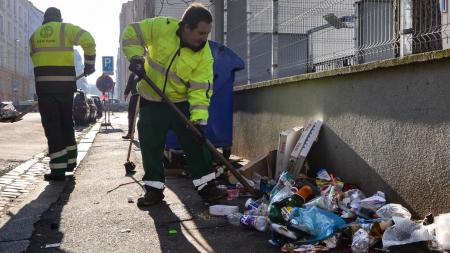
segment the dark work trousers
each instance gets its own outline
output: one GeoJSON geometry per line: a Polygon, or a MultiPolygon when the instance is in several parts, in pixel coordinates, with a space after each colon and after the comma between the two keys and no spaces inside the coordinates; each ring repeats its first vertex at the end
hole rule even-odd
{"type": "MultiPolygon", "coordinates": [[[[182,147],[186,155],[189,171],[192,177],[194,186],[199,190],[208,182],[215,179],[215,172],[213,171],[211,155],[207,146],[199,141],[187,127],[185,123],[180,119],[166,103],[142,101],[141,97],[141,105],[139,115],[138,127],[139,139],[144,169],[145,173],[143,179],[145,185],[160,189],[164,189],[165,177],[162,159],[168,130],[171,129],[175,132],[182,147]]],[[[174,103],[188,118],[189,115],[189,106],[188,102],[174,103]]]]}
{"type": "Polygon", "coordinates": [[[128,135],[130,135],[132,134],[132,130],[135,122],[134,121],[135,114],[136,110],[137,101],[139,96],[138,94],[135,94],[130,97],[128,108],[128,135]]]}
{"type": "Polygon", "coordinates": [[[48,151],[50,158],[50,163],[51,173],[56,174],[63,174],[68,168],[68,164],[69,160],[76,159],[76,143],[74,131],[74,125],[72,117],[73,97],[73,93],[58,93],[54,94],[42,94],[38,95],[38,101],[42,124],[48,143],[48,151]]]}

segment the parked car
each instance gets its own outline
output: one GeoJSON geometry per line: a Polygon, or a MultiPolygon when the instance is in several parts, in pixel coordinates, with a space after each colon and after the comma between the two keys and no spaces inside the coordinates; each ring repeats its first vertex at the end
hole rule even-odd
{"type": "Polygon", "coordinates": [[[120,100],[116,99],[110,99],[107,101],[107,105],[106,105],[108,109],[109,110],[113,112],[117,112],[126,111],[128,110],[128,103],[126,102],[121,102],[120,100]]]}
{"type": "Polygon", "coordinates": [[[87,100],[86,100],[90,110],[89,119],[88,117],[88,122],[92,123],[95,122],[96,122],[97,116],[97,108],[93,99],[89,97],[87,97],[87,100]]]}
{"type": "Polygon", "coordinates": [[[107,101],[112,104],[116,104],[120,103],[120,100],[112,98],[111,98],[107,101]]]}
{"type": "Polygon", "coordinates": [[[90,108],[87,102],[87,99],[84,91],[80,89],[79,89],[74,93],[73,106],[73,118],[75,122],[76,125],[84,124],[88,123],[90,114],[90,108]]]}
{"type": "Polygon", "coordinates": [[[88,95],[89,98],[93,99],[94,102],[97,108],[97,118],[101,118],[103,113],[103,105],[101,101],[99,96],[95,95],[88,95]]]}

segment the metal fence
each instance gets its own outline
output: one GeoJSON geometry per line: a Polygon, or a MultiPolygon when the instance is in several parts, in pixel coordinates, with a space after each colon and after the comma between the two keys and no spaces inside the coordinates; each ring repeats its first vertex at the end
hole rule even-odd
{"type": "Polygon", "coordinates": [[[448,23],[450,19],[447,10],[448,0],[309,0],[226,0],[226,30],[225,43],[242,57],[246,62],[246,71],[238,72],[236,78],[238,85],[295,75],[326,70],[424,52],[450,48],[448,23]]]}

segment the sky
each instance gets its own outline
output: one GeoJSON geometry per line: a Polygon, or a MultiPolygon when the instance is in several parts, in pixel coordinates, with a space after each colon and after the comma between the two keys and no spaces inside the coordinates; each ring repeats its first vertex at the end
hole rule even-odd
{"type": "MultiPolygon", "coordinates": [[[[117,57],[117,53],[119,46],[119,41],[120,27],[119,18],[122,4],[129,0],[29,0],[35,6],[43,12],[49,7],[55,7],[61,10],[63,22],[71,23],[78,26],[91,33],[96,42],[96,72],[88,77],[88,83],[95,84],[96,79],[101,75],[102,69],[102,56],[114,56],[114,64],[116,64],[117,57]]],[[[116,78],[112,76],[114,80],[116,78]]]]}

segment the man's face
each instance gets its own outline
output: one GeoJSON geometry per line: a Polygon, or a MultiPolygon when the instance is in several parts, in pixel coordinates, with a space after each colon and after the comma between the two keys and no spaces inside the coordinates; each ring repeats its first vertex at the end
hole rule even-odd
{"type": "Polygon", "coordinates": [[[183,29],[183,38],[184,42],[194,48],[202,47],[206,42],[208,38],[208,36],[211,31],[212,27],[212,23],[209,24],[203,21],[200,21],[195,29],[190,29],[188,25],[185,25],[183,29]]]}

